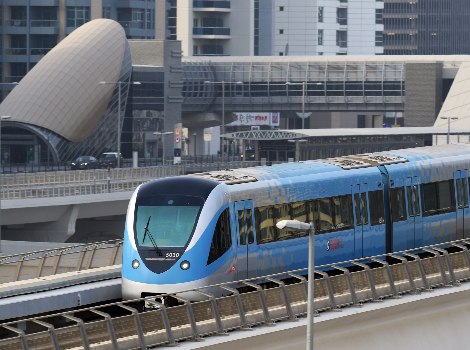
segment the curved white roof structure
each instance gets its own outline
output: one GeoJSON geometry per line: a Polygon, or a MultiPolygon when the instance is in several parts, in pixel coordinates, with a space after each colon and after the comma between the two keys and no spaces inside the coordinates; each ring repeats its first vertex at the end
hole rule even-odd
{"type": "Polygon", "coordinates": [[[457,129],[461,128],[470,129],[470,62],[463,62],[460,66],[452,85],[435,122],[434,126],[447,126],[448,120],[443,119],[440,117],[450,117],[453,128],[457,129]]]}
{"type": "Polygon", "coordinates": [[[85,24],[74,31],[47,54],[20,82],[0,105],[0,115],[8,115],[12,118],[8,121],[23,123],[48,129],[68,140],[74,142],[83,141],[95,131],[107,109],[116,86],[99,84],[100,81],[114,82],[119,81],[124,73],[130,74],[132,68],[130,58],[127,63],[126,55],[131,56],[124,30],[119,23],[106,19],[97,19],[85,24]]]}

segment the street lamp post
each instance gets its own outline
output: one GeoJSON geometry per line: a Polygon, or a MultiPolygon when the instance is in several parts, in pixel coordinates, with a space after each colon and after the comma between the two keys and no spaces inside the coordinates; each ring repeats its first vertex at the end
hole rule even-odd
{"type": "Polygon", "coordinates": [[[117,138],[117,151],[118,155],[117,160],[117,168],[120,168],[121,148],[121,86],[124,84],[140,85],[142,83],[135,81],[137,82],[118,81],[112,82],[100,81],[99,84],[105,85],[107,84],[118,85],[118,105],[117,138]]]}
{"type": "MultiPolygon", "coordinates": [[[[284,84],[289,85],[302,85],[302,110],[301,114],[297,113],[302,120],[302,129],[304,129],[304,120],[311,115],[311,112],[306,113],[305,110],[305,104],[307,88],[307,81],[303,81],[299,83],[291,82],[290,83],[289,81],[284,84]]],[[[317,81],[314,85],[320,86],[322,83],[317,81]]]]}
{"type": "MultiPolygon", "coordinates": [[[[223,80],[221,81],[205,81],[206,84],[216,84],[214,85],[220,84],[222,87],[222,100],[221,98],[222,103],[221,118],[220,137],[221,159],[223,163],[224,159],[224,140],[225,140],[223,136],[225,132],[225,83],[227,83],[223,80]]],[[[239,81],[233,83],[237,84],[243,84],[243,82],[239,81]]]]}
{"type": "MultiPolygon", "coordinates": [[[[304,121],[307,116],[305,113],[305,105],[306,85],[306,81],[301,81],[303,82],[299,83],[286,82],[286,85],[302,85],[302,111],[300,116],[302,120],[302,129],[304,129],[304,121]]],[[[308,117],[310,114],[309,112],[308,117]]]]}
{"type": "MultiPolygon", "coordinates": [[[[159,135],[161,136],[162,144],[162,165],[166,164],[165,163],[165,143],[164,136],[167,135],[173,134],[173,132],[169,131],[167,132],[154,132],[153,134],[158,136],[159,135]]],[[[158,140],[157,142],[157,151],[156,149],[157,156],[158,158],[158,140]]]]}
{"type": "Polygon", "coordinates": [[[2,241],[1,230],[2,225],[1,214],[1,202],[3,195],[3,158],[1,146],[1,121],[6,120],[11,118],[11,116],[1,116],[0,119],[0,167],[1,171],[0,176],[0,255],[2,251],[1,239],[2,241]]]}
{"type": "Polygon", "coordinates": [[[447,138],[447,144],[451,143],[450,142],[450,121],[452,120],[456,120],[459,118],[457,117],[446,117],[442,116],[444,117],[440,117],[440,119],[443,119],[448,121],[447,138]]]}
{"type": "Polygon", "coordinates": [[[305,111],[305,91],[306,83],[304,80],[302,83],[302,129],[304,129],[305,111]]]}
{"type": "Polygon", "coordinates": [[[308,268],[308,275],[307,320],[307,335],[306,350],[314,350],[314,315],[315,311],[314,306],[314,241],[315,231],[313,222],[309,223],[301,222],[297,220],[282,220],[276,223],[277,229],[285,229],[297,231],[309,231],[308,268]]]}
{"type": "Polygon", "coordinates": [[[193,133],[192,136],[194,136],[194,159],[196,159],[197,149],[196,145],[197,139],[197,133],[193,133]]]}
{"type": "Polygon", "coordinates": [[[222,87],[222,100],[221,98],[222,104],[221,116],[220,137],[220,152],[222,163],[224,160],[224,140],[223,135],[225,131],[225,81],[221,80],[223,81],[205,81],[206,84],[216,84],[214,85],[220,84],[222,87]]]}

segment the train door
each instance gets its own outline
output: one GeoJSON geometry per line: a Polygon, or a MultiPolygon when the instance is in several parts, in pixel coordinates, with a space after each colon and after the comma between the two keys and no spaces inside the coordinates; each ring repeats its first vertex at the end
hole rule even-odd
{"type": "Polygon", "coordinates": [[[355,222],[354,254],[355,258],[362,257],[369,254],[366,253],[373,248],[368,245],[368,240],[367,238],[370,228],[369,222],[368,207],[367,184],[357,184],[353,186],[353,194],[355,222]]]}
{"type": "Polygon", "coordinates": [[[470,237],[469,207],[468,192],[468,170],[459,170],[454,173],[454,184],[456,199],[456,239],[466,238],[470,237]]]}
{"type": "Polygon", "coordinates": [[[245,201],[240,201],[235,203],[236,222],[235,224],[237,235],[236,234],[238,243],[237,248],[237,267],[236,265],[238,280],[250,278],[256,275],[257,267],[257,252],[255,240],[254,227],[253,202],[252,200],[247,200],[245,201]]]}
{"type": "Polygon", "coordinates": [[[390,248],[392,252],[404,250],[412,247],[414,240],[414,233],[413,235],[413,239],[410,238],[410,232],[413,228],[408,219],[407,213],[406,202],[405,180],[398,178],[388,180],[390,184],[388,195],[390,214],[390,222],[391,246],[390,248]]]}
{"type": "Polygon", "coordinates": [[[405,248],[419,247],[424,245],[423,236],[423,224],[420,201],[421,201],[420,194],[420,181],[418,177],[414,176],[415,177],[409,177],[407,178],[405,187],[407,208],[409,220],[409,230],[408,235],[405,239],[405,248]]]}

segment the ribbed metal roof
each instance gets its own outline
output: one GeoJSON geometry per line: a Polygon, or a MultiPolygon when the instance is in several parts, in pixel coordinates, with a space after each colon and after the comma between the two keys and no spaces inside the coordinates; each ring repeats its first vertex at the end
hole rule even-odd
{"type": "MultiPolygon", "coordinates": [[[[112,93],[116,86],[111,85],[100,85],[99,81],[114,82],[119,80],[123,64],[123,58],[129,49],[124,29],[119,23],[108,19],[96,19],[85,24],[75,30],[44,56],[10,93],[0,105],[0,115],[7,115],[11,117],[10,122],[20,122],[46,128],[71,141],[78,142],[83,140],[91,134],[96,128],[108,106],[112,93]]],[[[131,70],[131,61],[127,70],[131,70]]]]}

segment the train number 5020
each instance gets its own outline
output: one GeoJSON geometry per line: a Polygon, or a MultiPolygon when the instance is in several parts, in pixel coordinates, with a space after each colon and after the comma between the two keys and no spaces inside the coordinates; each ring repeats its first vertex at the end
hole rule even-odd
{"type": "Polygon", "coordinates": [[[165,256],[167,258],[179,258],[180,254],[181,253],[173,252],[168,252],[170,253],[166,253],[165,256]]]}

